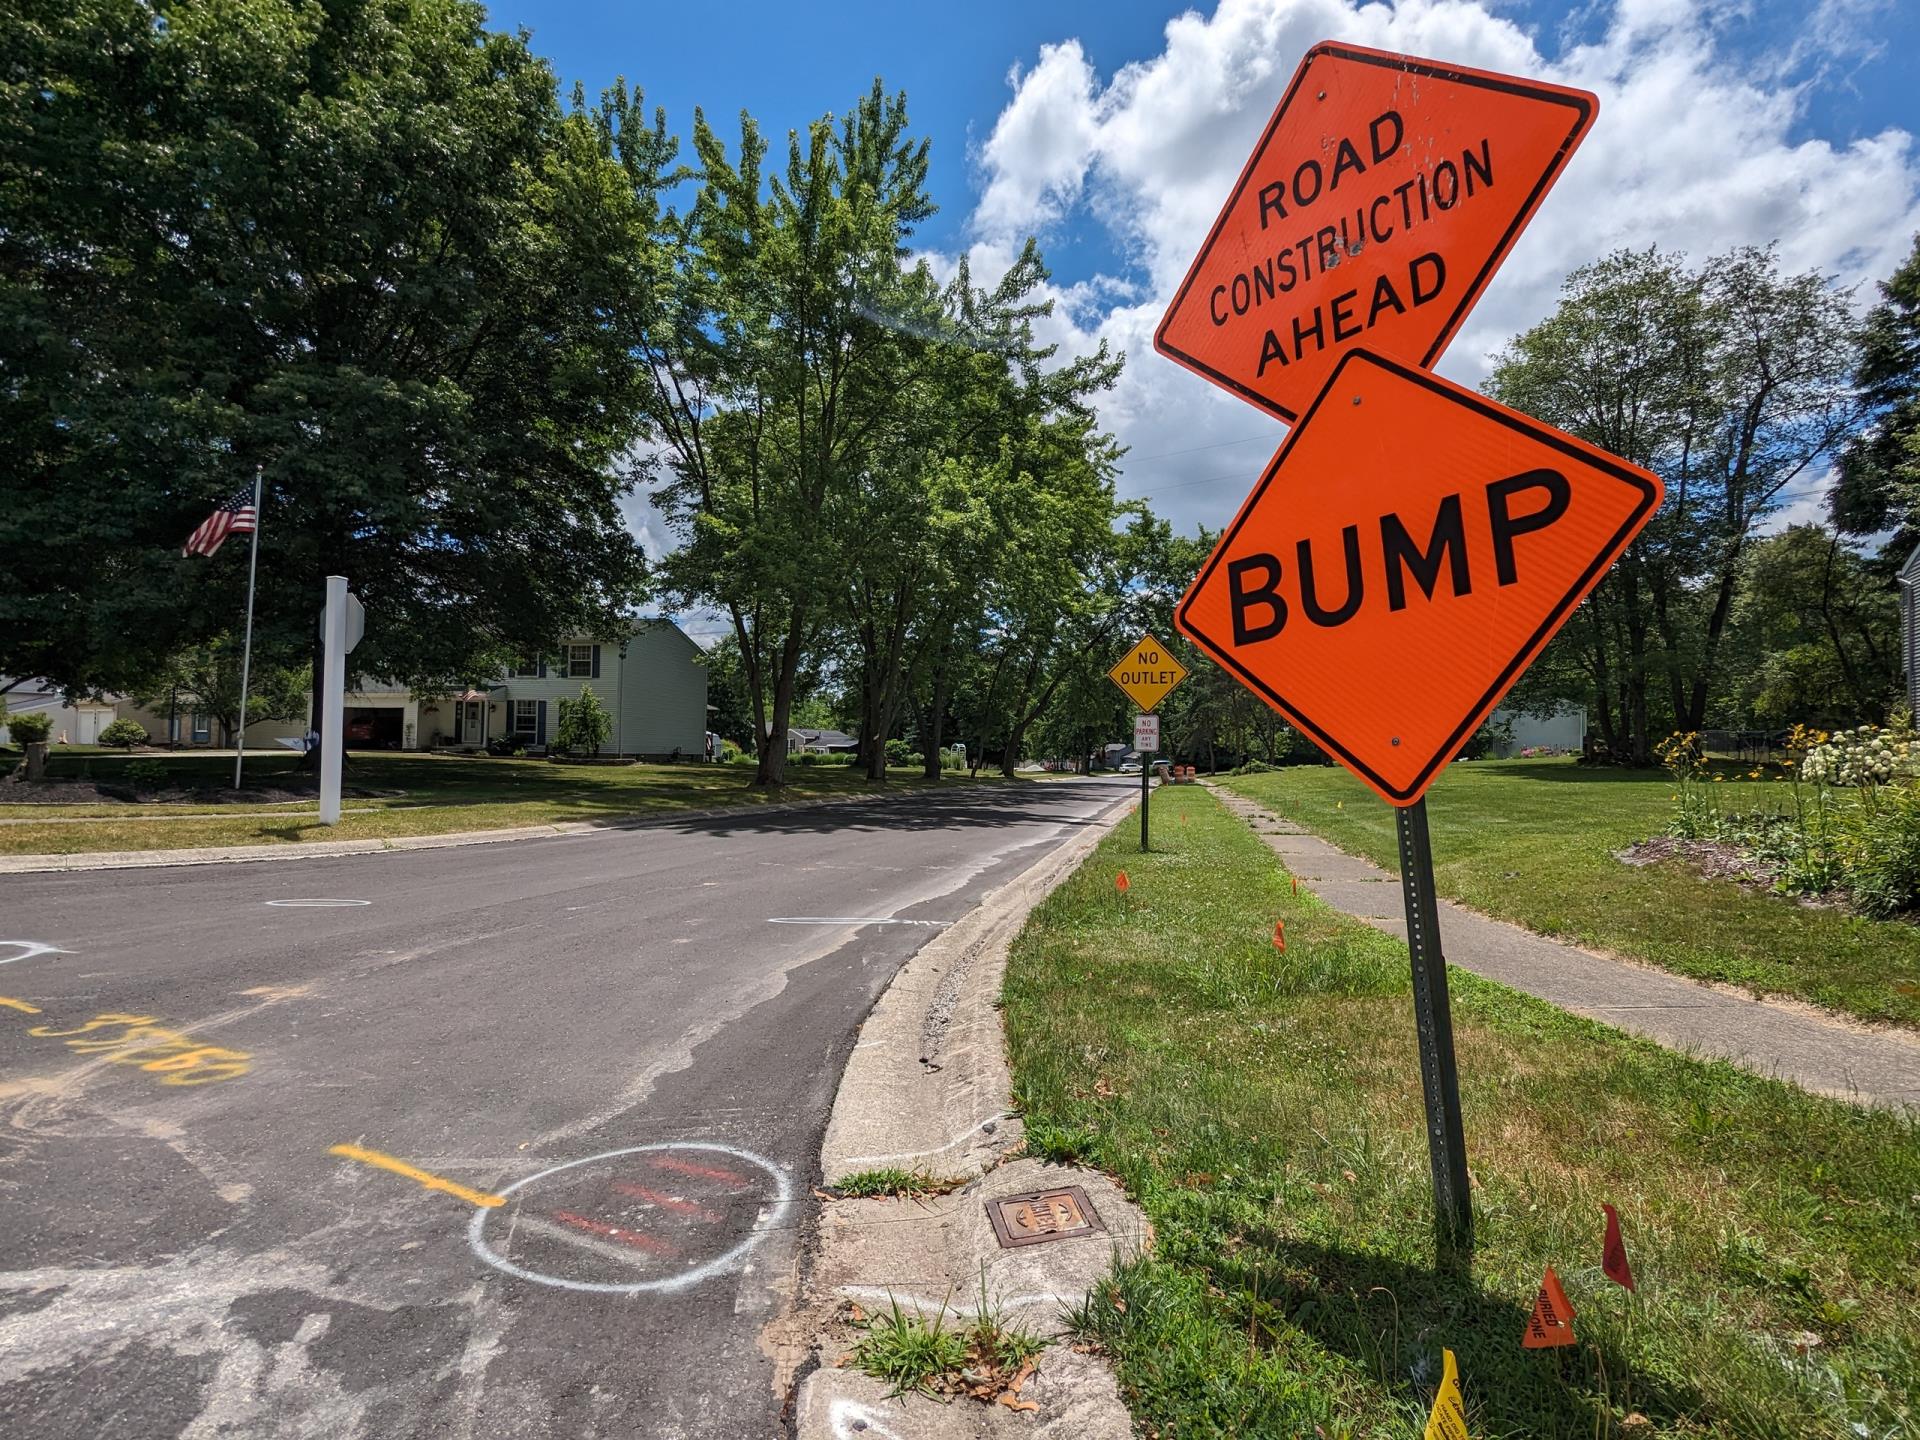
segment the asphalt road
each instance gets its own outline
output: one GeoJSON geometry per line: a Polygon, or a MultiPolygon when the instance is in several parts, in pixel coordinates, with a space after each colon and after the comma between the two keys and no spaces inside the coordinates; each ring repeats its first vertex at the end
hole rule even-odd
{"type": "Polygon", "coordinates": [[[758,1339],[804,1263],[821,1132],[857,1026],[899,963],[979,896],[1133,789],[1128,782],[1066,782],[474,847],[269,864],[0,877],[0,1018],[0,1434],[76,1440],[123,1436],[752,1437],[782,1433],[777,1365],[758,1339]]]}

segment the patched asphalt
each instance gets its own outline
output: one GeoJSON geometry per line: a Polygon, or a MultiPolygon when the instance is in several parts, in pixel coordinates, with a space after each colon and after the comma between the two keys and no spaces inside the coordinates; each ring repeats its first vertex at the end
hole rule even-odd
{"type": "Polygon", "coordinates": [[[1133,788],[1124,782],[1024,784],[886,804],[747,816],[475,847],[244,866],[0,877],[0,935],[60,948],[56,954],[1,942],[0,1117],[0,1432],[58,1440],[121,1436],[749,1437],[784,1433],[779,1366],[759,1338],[805,1262],[821,1133],[856,1027],[901,961],[979,897],[1133,788]]]}

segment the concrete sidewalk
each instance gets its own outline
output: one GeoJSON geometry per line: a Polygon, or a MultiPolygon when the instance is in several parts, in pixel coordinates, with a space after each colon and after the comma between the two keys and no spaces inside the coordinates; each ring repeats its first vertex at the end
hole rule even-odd
{"type": "MultiPolygon", "coordinates": [[[[1721,1058],[1822,1094],[1871,1105],[1920,1110],[1920,1036],[1846,1023],[1800,1003],[1763,1000],[1549,938],[1441,900],[1441,940],[1449,963],[1579,1014],[1688,1053],[1721,1058]]],[[[1406,930],[1399,876],[1344,852],[1262,806],[1217,786],[1209,787],[1229,810],[1247,820],[1299,880],[1328,904],[1383,931],[1404,937],[1406,930]]]]}

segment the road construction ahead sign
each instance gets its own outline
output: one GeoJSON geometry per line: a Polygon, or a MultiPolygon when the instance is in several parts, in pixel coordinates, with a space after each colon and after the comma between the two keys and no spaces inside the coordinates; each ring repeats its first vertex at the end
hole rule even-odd
{"type": "Polygon", "coordinates": [[[1599,102],[1585,91],[1330,42],[1308,51],[1155,335],[1158,351],[1289,422],[1305,411],[1343,355],[1357,345],[1411,364],[1431,365],[1464,319],[1590,126],[1599,102]]]}
{"type": "Polygon", "coordinates": [[[1109,672],[1109,677],[1140,710],[1151,712],[1186,678],[1189,671],[1149,633],[1141,637],[1109,672]]]}
{"type": "Polygon", "coordinates": [[[1657,508],[1663,493],[1659,477],[1427,372],[1357,349],[1350,352],[1273,460],[1175,611],[1179,628],[1390,802],[1405,806],[1417,800],[1657,508]]]}

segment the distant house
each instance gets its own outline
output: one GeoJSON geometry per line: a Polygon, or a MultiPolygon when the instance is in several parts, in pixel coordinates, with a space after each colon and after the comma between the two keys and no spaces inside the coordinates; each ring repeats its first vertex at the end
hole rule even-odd
{"type": "MultiPolygon", "coordinates": [[[[6,689],[7,679],[0,676],[0,701],[9,713],[45,712],[52,721],[50,737],[53,743],[94,744],[101,730],[116,719],[118,702],[115,698],[82,698],[69,702],[51,683],[41,679],[27,679],[6,689]]],[[[4,719],[0,717],[0,742],[10,739],[4,719]]]]}
{"type": "Polygon", "coordinates": [[[1543,716],[1520,713],[1501,708],[1492,715],[1493,724],[1510,726],[1507,739],[1495,743],[1495,754],[1502,758],[1517,755],[1524,750],[1553,749],[1579,753],[1583,748],[1587,716],[1586,706],[1563,702],[1553,713],[1543,716]]]}
{"type": "Polygon", "coordinates": [[[1916,547],[1898,573],[1902,630],[1902,658],[1908,704],[1916,714],[1920,714],[1920,545],[1916,547]]]}
{"type": "Polygon", "coordinates": [[[837,730],[790,727],[787,732],[788,742],[787,749],[789,754],[806,752],[815,753],[848,753],[858,749],[858,739],[837,730]]]}
{"type": "MultiPolygon", "coordinates": [[[[583,685],[590,685],[613,721],[602,754],[699,760],[706,754],[707,674],[699,647],[669,620],[636,622],[623,640],[571,639],[550,654],[530,656],[493,681],[443,695],[376,683],[346,695],[342,717],[348,748],[393,750],[484,749],[489,742],[508,736],[535,750],[548,745],[558,723],[558,701],[577,698],[583,685]]],[[[218,728],[203,717],[130,710],[156,740],[186,746],[218,744],[218,728]]],[[[258,748],[295,747],[308,728],[304,720],[259,722],[247,728],[247,745],[258,748]]]]}

